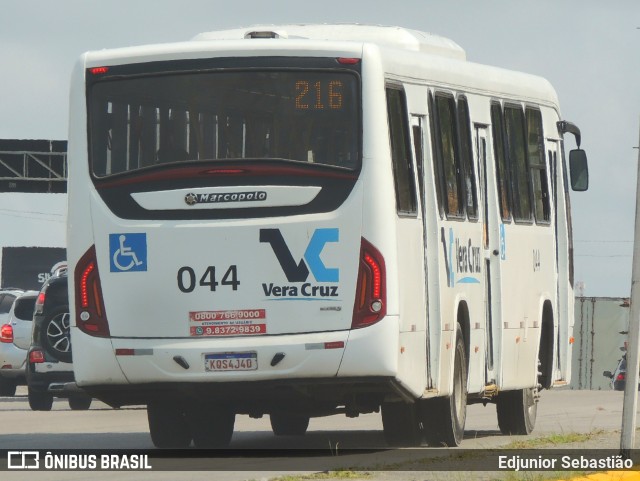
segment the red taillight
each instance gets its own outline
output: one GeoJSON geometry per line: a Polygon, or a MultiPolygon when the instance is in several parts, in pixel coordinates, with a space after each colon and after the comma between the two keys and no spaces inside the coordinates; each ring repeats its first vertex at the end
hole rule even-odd
{"type": "Polygon", "coordinates": [[[625,379],[625,373],[619,373],[616,378],[617,381],[624,381],[625,379]]]}
{"type": "Polygon", "coordinates": [[[357,58],[348,58],[340,57],[342,58],[338,58],[338,63],[345,65],[354,65],[359,63],[361,59],[357,58]]]}
{"type": "Polygon", "coordinates": [[[91,261],[84,269],[80,278],[80,304],[83,309],[89,308],[89,299],[90,293],[89,282],[89,278],[92,272],[96,269],[96,265],[95,261],[91,261]]]}
{"type": "Polygon", "coordinates": [[[29,362],[32,363],[44,363],[45,361],[44,352],[41,350],[36,349],[36,350],[31,351],[29,354],[29,362]]]}
{"type": "Polygon", "coordinates": [[[110,334],[102,297],[102,292],[95,250],[95,246],[92,246],[77,263],[74,271],[75,281],[75,288],[76,326],[82,331],[93,336],[104,337],[108,337],[110,334]]]}
{"type": "Polygon", "coordinates": [[[94,75],[98,75],[107,73],[108,69],[108,67],[103,67],[95,67],[90,69],[91,73],[94,75]]]}
{"type": "Polygon", "coordinates": [[[365,252],[364,260],[369,267],[371,271],[371,290],[373,298],[380,299],[381,295],[382,285],[382,281],[381,270],[379,264],[372,256],[365,252]]]}
{"type": "Polygon", "coordinates": [[[11,325],[7,324],[3,324],[0,328],[0,342],[5,343],[12,343],[14,338],[13,333],[13,329],[11,325]]]}
{"type": "Polygon", "coordinates": [[[45,302],[46,296],[46,294],[44,290],[38,294],[35,305],[35,313],[40,314],[43,312],[43,307],[45,302]]]}
{"type": "Polygon", "coordinates": [[[352,324],[352,329],[365,327],[373,324],[381,320],[386,314],[386,274],[384,260],[383,256],[373,245],[363,238],[362,238],[356,294],[352,324]]]}

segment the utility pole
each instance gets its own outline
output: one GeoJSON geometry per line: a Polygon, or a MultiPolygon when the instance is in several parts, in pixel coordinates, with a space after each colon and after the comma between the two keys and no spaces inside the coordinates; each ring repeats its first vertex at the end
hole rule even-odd
{"type": "Polygon", "coordinates": [[[620,447],[621,452],[626,458],[631,458],[631,451],[634,447],[636,426],[636,415],[638,396],[638,385],[640,377],[640,126],[639,129],[637,176],[636,199],[635,226],[632,272],[629,327],[627,351],[627,360],[626,381],[624,393],[622,423],[620,447]]]}

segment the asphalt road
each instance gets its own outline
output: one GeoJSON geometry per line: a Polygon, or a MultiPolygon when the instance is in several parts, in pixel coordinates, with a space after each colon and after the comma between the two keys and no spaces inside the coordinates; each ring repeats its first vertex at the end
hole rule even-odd
{"type": "MultiPolygon", "coordinates": [[[[329,450],[337,454],[349,453],[351,449],[365,449],[369,457],[366,462],[400,463],[417,452],[428,453],[430,448],[418,450],[388,450],[383,438],[380,414],[368,414],[351,420],[343,415],[312,419],[306,437],[277,437],[272,434],[268,417],[253,419],[246,416],[237,416],[231,447],[234,457],[212,476],[211,472],[187,471],[178,476],[169,472],[91,472],[91,479],[146,480],[182,479],[197,480],[231,480],[262,479],[293,471],[317,471],[318,467],[299,454],[303,450],[329,450]],[[254,453],[247,457],[237,457],[241,452],[254,453]],[[256,451],[268,453],[266,457],[254,455],[256,451]]],[[[153,445],[149,436],[145,408],[141,407],[114,409],[95,401],[89,411],[71,411],[65,399],[55,400],[52,412],[33,412],[29,409],[24,388],[20,388],[15,398],[0,398],[0,449],[13,450],[36,449],[108,449],[153,450],[153,445]]],[[[535,431],[531,436],[502,436],[498,429],[494,405],[475,405],[468,408],[465,436],[461,449],[483,449],[499,447],[514,441],[559,434],[620,430],[621,424],[623,393],[610,391],[543,391],[535,431]]],[[[63,480],[86,479],[86,472],[36,472],[26,473],[0,473],[2,480],[11,481],[21,479],[63,480]]],[[[607,444],[598,447],[617,449],[620,436],[611,435],[607,444]]],[[[183,465],[177,465],[176,470],[190,469],[183,465]]],[[[358,465],[358,459],[353,458],[354,465],[358,465]]]]}

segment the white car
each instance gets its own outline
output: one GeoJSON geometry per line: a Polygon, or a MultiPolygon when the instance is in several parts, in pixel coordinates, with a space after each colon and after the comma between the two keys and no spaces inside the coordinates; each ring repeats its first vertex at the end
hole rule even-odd
{"type": "Polygon", "coordinates": [[[38,291],[30,291],[9,290],[1,292],[3,305],[11,300],[11,305],[7,313],[0,314],[4,316],[0,330],[0,396],[14,396],[17,385],[26,384],[25,372],[27,352],[31,342],[32,321],[35,303],[38,295],[38,291]]]}
{"type": "Polygon", "coordinates": [[[25,291],[17,288],[0,288],[0,325],[4,324],[7,322],[11,308],[16,297],[17,297],[25,291]]]}

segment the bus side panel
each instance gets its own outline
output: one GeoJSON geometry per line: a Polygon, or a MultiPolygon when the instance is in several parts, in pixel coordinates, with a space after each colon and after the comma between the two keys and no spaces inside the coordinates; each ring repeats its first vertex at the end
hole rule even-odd
{"type": "Polygon", "coordinates": [[[432,242],[432,247],[437,246],[439,252],[440,296],[440,320],[442,327],[441,355],[443,360],[440,372],[440,381],[437,388],[439,393],[449,395],[453,387],[453,367],[457,324],[460,323],[465,338],[465,345],[467,349],[468,387],[469,392],[479,392],[484,384],[485,349],[484,310],[484,285],[483,264],[481,256],[481,224],[477,222],[457,222],[445,221],[440,223],[439,235],[436,243],[432,242]]]}
{"type": "Polygon", "coordinates": [[[400,318],[400,335],[398,376],[407,387],[417,396],[422,395],[427,384],[426,373],[426,316],[423,261],[424,251],[422,244],[422,222],[418,219],[401,219],[396,222],[398,243],[398,277],[396,281],[399,294],[400,318]]]}
{"type": "Polygon", "coordinates": [[[97,379],[99,384],[105,384],[124,385],[129,384],[129,381],[122,371],[114,354],[114,350],[110,339],[101,338],[90,336],[82,332],[76,327],[72,327],[71,332],[73,347],[73,365],[75,380],[78,385],[83,387],[95,384],[97,379]]]}
{"type": "Polygon", "coordinates": [[[507,390],[527,388],[535,386],[537,375],[537,355],[540,341],[541,315],[540,304],[551,295],[547,289],[555,284],[555,253],[552,227],[547,226],[504,224],[504,255],[501,268],[502,279],[513,279],[514,282],[502,282],[502,319],[503,325],[501,370],[502,374],[500,389],[507,390]]]}
{"type": "Polygon", "coordinates": [[[68,192],[67,252],[69,269],[68,274],[70,319],[75,379],[82,386],[98,378],[101,382],[118,384],[127,383],[126,378],[117,364],[110,339],[93,337],[80,332],[76,327],[75,290],[75,276],[74,267],[80,258],[93,244],[92,230],[88,226],[92,224],[90,191],[86,185],[86,179],[90,178],[87,156],[88,148],[86,139],[87,125],[86,107],[84,94],[85,90],[85,55],[76,64],[71,78],[68,153],[69,171],[68,192]]]}

